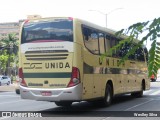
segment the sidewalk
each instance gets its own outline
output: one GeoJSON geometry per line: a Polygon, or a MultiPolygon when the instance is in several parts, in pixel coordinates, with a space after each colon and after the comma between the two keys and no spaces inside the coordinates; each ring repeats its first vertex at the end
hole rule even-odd
{"type": "Polygon", "coordinates": [[[13,84],[8,85],[0,86],[0,92],[15,91],[15,85],[13,84]]]}

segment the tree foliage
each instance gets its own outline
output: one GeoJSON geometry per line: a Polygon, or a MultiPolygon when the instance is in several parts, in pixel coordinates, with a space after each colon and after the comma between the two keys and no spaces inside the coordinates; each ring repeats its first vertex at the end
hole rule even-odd
{"type": "Polygon", "coordinates": [[[0,59],[1,63],[0,61],[0,66],[3,71],[6,71],[7,69],[7,67],[13,67],[13,63],[15,63],[15,58],[18,57],[18,39],[15,34],[8,34],[8,35],[0,40],[0,44],[1,50],[0,55],[0,59]]]}
{"type": "Polygon", "coordinates": [[[147,42],[150,42],[151,44],[151,48],[149,49],[148,62],[147,60],[148,66],[148,76],[151,76],[152,74],[156,75],[158,70],[160,67],[160,39],[158,39],[160,36],[160,16],[159,18],[155,18],[154,20],[143,22],[139,22],[135,24],[132,25],[126,29],[123,29],[117,32],[116,35],[119,36],[127,35],[126,39],[120,41],[120,43],[115,46],[106,54],[104,55],[108,55],[112,53],[112,51],[119,49],[120,49],[121,45],[122,47],[126,42],[131,44],[134,39],[138,39],[140,40],[136,46],[130,47],[130,48],[128,52],[122,59],[122,61],[126,60],[130,54],[131,55],[134,54],[136,50],[137,50],[139,46],[146,45],[147,42]]]}
{"type": "Polygon", "coordinates": [[[3,37],[1,41],[3,42],[1,43],[4,48],[7,48],[7,52],[13,54],[11,53],[17,54],[18,50],[18,39],[15,34],[8,34],[4,39],[3,37]]]}
{"type": "Polygon", "coordinates": [[[3,54],[0,55],[0,62],[1,70],[4,72],[6,70],[6,66],[8,61],[8,56],[9,56],[6,51],[3,51],[3,54]]]}

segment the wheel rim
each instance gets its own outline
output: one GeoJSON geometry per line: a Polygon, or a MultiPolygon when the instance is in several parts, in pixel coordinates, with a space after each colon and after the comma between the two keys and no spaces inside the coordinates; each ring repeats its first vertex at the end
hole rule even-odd
{"type": "Polygon", "coordinates": [[[105,101],[105,106],[109,106],[111,104],[112,98],[112,90],[109,84],[108,86],[107,84],[106,88],[105,101]]]}
{"type": "Polygon", "coordinates": [[[109,89],[106,90],[108,91],[107,94],[106,102],[109,103],[111,99],[111,94],[109,89]]]}
{"type": "Polygon", "coordinates": [[[107,103],[109,103],[111,99],[111,93],[109,91],[107,94],[107,103]]]}

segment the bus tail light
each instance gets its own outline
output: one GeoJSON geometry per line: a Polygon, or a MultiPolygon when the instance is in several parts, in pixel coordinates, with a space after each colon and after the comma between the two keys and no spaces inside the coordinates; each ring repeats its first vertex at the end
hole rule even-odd
{"type": "Polygon", "coordinates": [[[73,18],[72,17],[68,17],[68,19],[73,21],[73,18]]]}
{"type": "Polygon", "coordinates": [[[28,23],[30,21],[28,19],[24,21],[24,24],[28,23]]]}
{"type": "Polygon", "coordinates": [[[72,67],[72,72],[71,79],[67,87],[71,87],[76,85],[80,83],[80,73],[78,68],[74,67],[72,67]]]}
{"type": "Polygon", "coordinates": [[[24,79],[23,72],[22,68],[19,68],[19,81],[21,86],[27,87],[27,85],[24,79]]]}

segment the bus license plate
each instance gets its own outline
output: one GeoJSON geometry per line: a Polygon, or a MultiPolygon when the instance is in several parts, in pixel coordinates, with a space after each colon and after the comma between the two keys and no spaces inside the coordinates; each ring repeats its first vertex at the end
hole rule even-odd
{"type": "Polygon", "coordinates": [[[52,95],[51,91],[43,91],[41,92],[42,96],[51,96],[52,95]]]}

